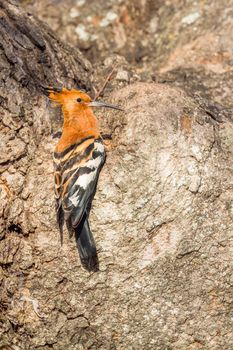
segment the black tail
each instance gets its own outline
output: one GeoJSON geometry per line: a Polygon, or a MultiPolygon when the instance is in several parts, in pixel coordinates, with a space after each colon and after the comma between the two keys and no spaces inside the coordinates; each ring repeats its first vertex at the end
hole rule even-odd
{"type": "Polygon", "coordinates": [[[85,269],[89,271],[98,271],[99,269],[99,264],[98,259],[95,242],[91,231],[89,226],[88,219],[86,215],[84,215],[83,219],[75,230],[75,236],[81,262],[85,269]]]}
{"type": "Polygon", "coordinates": [[[64,217],[64,213],[62,207],[57,204],[56,208],[57,216],[57,221],[60,233],[60,237],[61,247],[63,244],[63,233],[64,217]]]}

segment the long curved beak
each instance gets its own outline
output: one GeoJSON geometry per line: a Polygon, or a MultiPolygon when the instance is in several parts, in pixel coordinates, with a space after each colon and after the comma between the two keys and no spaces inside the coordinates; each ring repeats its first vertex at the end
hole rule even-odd
{"type": "Polygon", "coordinates": [[[87,104],[87,105],[91,107],[102,107],[114,109],[122,111],[124,111],[124,109],[118,106],[109,104],[104,102],[98,101],[92,101],[87,104]]]}

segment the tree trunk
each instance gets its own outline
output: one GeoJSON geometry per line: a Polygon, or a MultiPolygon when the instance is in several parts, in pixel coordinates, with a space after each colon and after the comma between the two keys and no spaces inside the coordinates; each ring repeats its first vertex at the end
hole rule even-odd
{"type": "Polygon", "coordinates": [[[14,1],[0,1],[1,15],[1,95],[1,176],[0,180],[1,214],[0,269],[1,323],[0,349],[81,349],[162,349],[232,349],[232,245],[232,182],[231,178],[233,126],[230,119],[214,117],[180,89],[163,84],[139,83],[128,86],[111,95],[112,102],[125,106],[125,112],[106,111],[99,114],[106,129],[113,134],[112,150],[101,173],[90,219],[99,254],[100,272],[90,274],[81,268],[74,240],[66,236],[64,246],[60,245],[54,210],[52,153],[57,140],[51,134],[59,128],[58,111],[52,111],[46,98],[40,91],[40,84],[90,87],[91,66],[78,51],[61,43],[47,26],[23,12],[14,1]]]}

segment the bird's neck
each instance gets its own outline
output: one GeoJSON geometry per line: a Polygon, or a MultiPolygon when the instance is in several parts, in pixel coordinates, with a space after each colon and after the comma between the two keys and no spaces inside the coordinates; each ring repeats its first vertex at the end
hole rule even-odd
{"type": "Polygon", "coordinates": [[[84,139],[88,137],[92,136],[96,138],[100,137],[100,134],[97,120],[94,114],[91,109],[84,109],[80,111],[72,111],[62,108],[64,120],[62,134],[60,139],[57,145],[56,149],[57,153],[62,151],[71,145],[84,139]]]}

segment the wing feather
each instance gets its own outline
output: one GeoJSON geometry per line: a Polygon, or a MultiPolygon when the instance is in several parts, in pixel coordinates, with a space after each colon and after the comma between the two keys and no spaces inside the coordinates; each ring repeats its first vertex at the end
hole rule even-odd
{"type": "Polygon", "coordinates": [[[57,210],[62,207],[67,222],[68,220],[73,228],[78,226],[83,216],[90,204],[94,195],[99,174],[105,160],[105,150],[101,140],[93,140],[93,143],[89,144],[87,148],[77,153],[77,147],[74,155],[71,151],[69,158],[66,154],[66,160],[62,162],[62,157],[60,162],[55,163],[55,195],[57,202],[57,210]]]}

